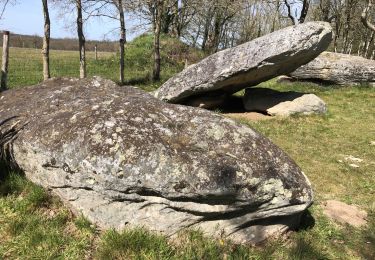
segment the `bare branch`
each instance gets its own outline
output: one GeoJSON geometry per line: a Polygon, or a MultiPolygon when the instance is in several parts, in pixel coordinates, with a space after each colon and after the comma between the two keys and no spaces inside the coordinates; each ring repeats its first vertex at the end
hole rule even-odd
{"type": "Polygon", "coordinates": [[[373,31],[375,31],[375,25],[369,21],[368,16],[370,11],[372,7],[372,0],[368,0],[368,4],[367,5],[363,11],[361,16],[361,20],[364,25],[369,29],[373,31]]]}

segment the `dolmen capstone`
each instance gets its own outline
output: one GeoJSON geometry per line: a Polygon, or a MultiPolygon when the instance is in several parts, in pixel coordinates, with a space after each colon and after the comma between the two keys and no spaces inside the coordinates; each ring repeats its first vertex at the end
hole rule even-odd
{"type": "Polygon", "coordinates": [[[94,78],[85,80],[71,79],[53,79],[35,86],[6,91],[0,94],[0,139],[2,160],[23,170],[27,178],[55,193],[75,211],[82,214],[100,227],[120,229],[142,227],[167,235],[173,235],[186,229],[200,229],[207,235],[225,237],[239,243],[256,243],[266,238],[299,225],[301,215],[313,202],[312,188],[305,175],[292,159],[268,139],[249,127],[209,111],[202,109],[165,103],[142,91],[132,87],[120,87],[108,80],[94,78]]]}
{"type": "Polygon", "coordinates": [[[305,65],[299,68],[289,75],[295,79],[303,81],[311,81],[330,84],[345,85],[366,85],[375,86],[375,60],[366,59],[362,57],[345,54],[329,52],[324,52],[317,57],[317,58],[305,65]]]}
{"type": "Polygon", "coordinates": [[[328,48],[332,38],[332,28],[328,23],[322,22],[308,22],[300,25],[285,28],[274,32],[233,48],[227,49],[214,54],[195,64],[190,66],[175,76],[170,79],[157,90],[154,94],[157,98],[171,103],[192,104],[196,104],[205,107],[201,102],[195,102],[190,99],[197,99],[201,100],[202,96],[211,98],[209,100],[222,99],[223,94],[230,95],[248,87],[254,86],[260,83],[281,75],[288,74],[317,57],[322,52],[328,48]]]}
{"type": "Polygon", "coordinates": [[[283,92],[265,88],[247,88],[243,98],[244,108],[248,111],[254,111],[264,113],[273,116],[280,116],[285,117],[293,115],[300,115],[323,114],[327,113],[327,105],[322,99],[311,93],[303,93],[292,91],[283,92]]]}

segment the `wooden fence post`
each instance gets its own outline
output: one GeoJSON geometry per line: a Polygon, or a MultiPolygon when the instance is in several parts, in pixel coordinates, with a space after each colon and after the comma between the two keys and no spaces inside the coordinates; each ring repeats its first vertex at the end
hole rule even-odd
{"type": "Polygon", "coordinates": [[[2,59],[1,78],[1,90],[6,90],[7,88],[7,79],[8,73],[9,55],[9,31],[4,31],[3,34],[3,40],[2,59]]]}
{"type": "Polygon", "coordinates": [[[98,60],[97,45],[96,44],[94,48],[95,52],[95,60],[98,60]]]}

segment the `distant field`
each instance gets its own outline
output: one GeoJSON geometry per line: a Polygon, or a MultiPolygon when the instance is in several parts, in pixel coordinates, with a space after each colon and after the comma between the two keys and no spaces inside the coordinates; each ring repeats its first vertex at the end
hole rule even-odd
{"type": "MultiPolygon", "coordinates": [[[[42,70],[43,72],[43,67],[41,50],[37,49],[17,48],[10,48],[9,75],[9,87],[17,87],[35,84],[42,81],[43,77],[42,70]]],[[[78,77],[79,75],[79,53],[75,51],[61,51],[51,50],[50,55],[51,77],[71,76],[78,77]]],[[[115,79],[117,75],[116,72],[116,62],[114,61],[115,53],[104,52],[100,52],[98,61],[95,61],[94,56],[94,52],[87,52],[87,69],[89,75],[101,75],[110,78],[115,79]]]]}
{"type": "MultiPolygon", "coordinates": [[[[128,44],[126,48],[125,57],[125,79],[127,84],[132,85],[137,85],[151,90],[157,87],[164,81],[184,67],[183,61],[179,62],[176,59],[183,55],[185,46],[176,44],[175,48],[163,48],[163,44],[170,44],[170,39],[162,40],[162,60],[161,81],[154,83],[150,82],[150,78],[152,74],[152,37],[148,36],[144,36],[128,44]]],[[[36,84],[42,81],[43,77],[42,72],[43,68],[41,49],[19,48],[10,48],[8,86],[12,88],[36,84]]],[[[110,52],[98,52],[98,60],[95,60],[94,52],[88,51],[86,54],[87,70],[88,76],[99,76],[116,81],[119,79],[119,57],[118,53],[110,52]]],[[[65,51],[51,50],[50,55],[51,77],[79,77],[79,55],[78,51],[65,51]]]]}

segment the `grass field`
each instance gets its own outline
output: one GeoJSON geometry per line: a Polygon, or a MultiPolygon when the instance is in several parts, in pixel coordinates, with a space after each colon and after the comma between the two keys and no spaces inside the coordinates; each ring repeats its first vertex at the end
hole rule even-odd
{"type": "MultiPolygon", "coordinates": [[[[161,81],[155,83],[150,80],[152,73],[152,50],[153,38],[149,35],[142,35],[126,45],[125,58],[125,84],[134,85],[149,89],[154,89],[174,74],[180,71],[184,68],[186,58],[189,64],[200,60],[204,55],[203,53],[188,47],[188,46],[176,40],[162,36],[161,41],[162,68],[161,75],[161,81]]],[[[42,81],[43,77],[42,71],[43,69],[41,50],[35,49],[10,48],[9,59],[9,65],[8,84],[10,88],[13,88],[36,84],[42,81]]],[[[118,82],[119,76],[119,57],[118,53],[103,52],[98,52],[98,60],[95,60],[94,52],[88,51],[86,53],[87,72],[88,76],[101,76],[118,82]]],[[[65,77],[70,76],[75,77],[79,77],[79,53],[76,51],[62,51],[50,50],[50,68],[52,77],[65,77]]]]}
{"type": "MultiPolygon", "coordinates": [[[[96,259],[375,259],[375,146],[370,144],[375,140],[375,115],[374,110],[375,88],[348,87],[340,88],[303,84],[283,85],[270,81],[261,85],[279,90],[292,90],[315,93],[329,104],[329,113],[324,116],[293,117],[285,119],[277,118],[259,122],[242,121],[261,132],[282,148],[296,161],[311,180],[315,194],[315,202],[304,219],[302,229],[281,238],[269,241],[264,245],[257,247],[235,245],[228,241],[215,240],[203,237],[199,231],[185,232],[172,241],[140,229],[124,231],[122,234],[114,231],[100,231],[81,216],[75,216],[56,198],[46,193],[43,189],[32,184],[19,174],[3,174],[0,183],[0,259],[96,259]],[[357,228],[332,222],[322,214],[322,203],[329,198],[357,205],[368,213],[368,225],[363,228],[357,228]],[[363,159],[358,168],[352,168],[343,158],[350,155],[363,159]]],[[[150,63],[138,59],[142,48],[136,48],[129,54],[133,55],[132,67],[128,71],[128,77],[147,91],[156,87],[161,83],[153,84],[148,81],[136,80],[148,76],[150,63]]],[[[55,76],[77,76],[75,71],[67,68],[62,72],[59,68],[61,64],[75,64],[76,54],[68,52],[55,52],[55,64],[53,68],[55,76]]],[[[102,76],[114,79],[117,77],[115,63],[110,63],[115,54],[100,54],[107,65],[100,65],[102,76]]],[[[18,76],[12,82],[13,86],[31,85],[41,79],[36,75],[21,80],[18,76]]],[[[164,64],[164,80],[184,66],[176,61],[176,67],[168,60],[170,65],[164,64]]],[[[36,51],[20,50],[26,52],[22,56],[37,55],[36,51]]],[[[89,75],[95,74],[95,70],[89,67],[89,75]]],[[[24,66],[13,60],[13,66],[24,66]]],[[[37,65],[28,64],[29,69],[37,65]]]]}

